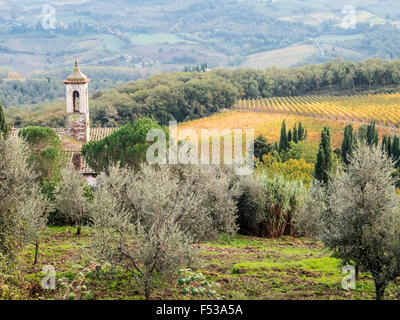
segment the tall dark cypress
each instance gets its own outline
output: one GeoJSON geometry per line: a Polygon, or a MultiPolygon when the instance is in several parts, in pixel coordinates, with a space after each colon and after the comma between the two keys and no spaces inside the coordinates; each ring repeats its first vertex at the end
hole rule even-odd
{"type": "Polygon", "coordinates": [[[288,146],[289,146],[288,142],[288,138],[286,129],[286,125],[285,120],[283,120],[281,128],[281,133],[279,145],[279,152],[286,150],[287,150],[288,146]]]}
{"type": "Polygon", "coordinates": [[[304,140],[304,132],[305,134],[304,128],[300,120],[298,128],[298,140],[300,141],[304,140]]]}
{"type": "Polygon", "coordinates": [[[350,161],[349,160],[351,156],[353,149],[353,128],[351,124],[350,124],[345,127],[344,134],[344,139],[342,143],[341,150],[341,157],[344,164],[348,165],[350,161]]]}
{"type": "Polygon", "coordinates": [[[397,164],[400,156],[400,141],[398,136],[397,138],[396,134],[393,139],[393,141],[391,151],[393,160],[397,168],[397,164]]]}
{"type": "Polygon", "coordinates": [[[288,134],[288,144],[289,146],[291,141],[292,143],[292,133],[291,129],[289,129],[288,134]]]}
{"type": "Polygon", "coordinates": [[[6,137],[8,134],[10,129],[5,120],[5,116],[3,108],[1,102],[0,103],[0,134],[4,136],[2,137],[6,137]]]}
{"type": "Polygon", "coordinates": [[[314,174],[316,179],[321,182],[327,183],[329,178],[329,173],[332,168],[332,154],[330,136],[330,129],[326,126],[321,133],[321,141],[319,146],[319,150],[317,156],[317,161],[315,165],[315,169],[314,174]]]}
{"type": "Polygon", "coordinates": [[[391,136],[389,136],[387,142],[387,149],[386,151],[388,156],[391,157],[392,157],[392,141],[391,136]]]}
{"type": "Polygon", "coordinates": [[[298,134],[297,125],[295,124],[293,128],[293,141],[294,143],[298,143],[299,139],[298,141],[298,134]]]}
{"type": "Polygon", "coordinates": [[[381,147],[382,151],[385,152],[387,151],[387,136],[385,136],[387,135],[383,136],[381,147]]]}
{"type": "Polygon", "coordinates": [[[375,121],[372,121],[367,127],[367,134],[366,132],[367,143],[369,146],[378,145],[378,141],[379,137],[378,136],[378,132],[376,129],[375,121]]]}
{"type": "Polygon", "coordinates": [[[319,149],[317,155],[317,160],[315,164],[314,175],[315,179],[319,181],[323,181],[324,173],[324,162],[325,156],[323,147],[320,144],[319,149]]]}

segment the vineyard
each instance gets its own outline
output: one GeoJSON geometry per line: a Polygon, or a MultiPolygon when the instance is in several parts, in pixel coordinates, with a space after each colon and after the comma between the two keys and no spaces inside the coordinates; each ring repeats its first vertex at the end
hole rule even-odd
{"type": "Polygon", "coordinates": [[[332,120],[362,122],[367,122],[374,120],[381,125],[396,128],[400,128],[400,92],[393,94],[366,95],[354,96],[308,96],[286,97],[278,97],[253,100],[239,100],[234,109],[241,111],[250,111],[271,113],[290,114],[304,116],[316,117],[328,120],[332,120]]]}

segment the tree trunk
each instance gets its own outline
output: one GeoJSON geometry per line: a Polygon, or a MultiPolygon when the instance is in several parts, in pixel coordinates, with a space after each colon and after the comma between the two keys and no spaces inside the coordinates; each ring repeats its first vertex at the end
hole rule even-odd
{"type": "Polygon", "coordinates": [[[145,280],[144,286],[145,296],[146,300],[151,300],[151,291],[150,287],[149,282],[148,280],[145,280]]]}
{"type": "Polygon", "coordinates": [[[147,287],[145,290],[145,296],[146,300],[151,300],[150,291],[147,287]]]}
{"type": "Polygon", "coordinates": [[[76,235],[81,235],[81,226],[79,225],[78,224],[77,229],[76,235]]]}
{"type": "Polygon", "coordinates": [[[384,299],[384,295],[386,287],[386,284],[379,282],[378,284],[376,280],[375,282],[376,296],[376,300],[382,300],[384,299]]]}
{"type": "Polygon", "coordinates": [[[35,253],[34,260],[34,264],[37,264],[38,260],[39,243],[38,239],[35,244],[35,253]]]}

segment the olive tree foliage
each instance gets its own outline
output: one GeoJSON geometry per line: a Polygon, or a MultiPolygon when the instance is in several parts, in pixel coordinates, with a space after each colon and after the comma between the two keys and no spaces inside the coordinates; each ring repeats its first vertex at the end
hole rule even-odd
{"type": "Polygon", "coordinates": [[[316,239],[320,239],[321,235],[322,228],[324,227],[322,217],[322,213],[327,211],[327,199],[326,190],[323,184],[314,179],[314,181],[309,192],[305,195],[297,213],[294,217],[294,221],[295,227],[297,234],[301,236],[305,236],[316,239]]]}
{"type": "Polygon", "coordinates": [[[133,271],[142,287],[148,300],[151,296],[151,291],[155,284],[155,279],[176,273],[179,267],[192,265],[195,261],[196,251],[192,246],[197,242],[215,237],[219,231],[235,233],[236,206],[233,197],[236,189],[230,186],[230,176],[208,169],[202,169],[195,167],[178,167],[168,166],[154,167],[143,165],[137,174],[130,169],[117,166],[110,167],[107,174],[101,174],[98,178],[98,184],[91,209],[91,219],[94,227],[93,248],[94,253],[100,261],[107,261],[116,264],[120,264],[133,271]]]}
{"type": "Polygon", "coordinates": [[[7,257],[12,262],[17,256],[20,249],[27,243],[32,243],[36,244],[35,262],[37,261],[39,241],[39,234],[46,226],[48,213],[51,208],[51,204],[41,193],[35,174],[29,166],[30,151],[26,143],[20,139],[10,138],[6,139],[0,138],[0,253],[7,257]]]}
{"type": "Polygon", "coordinates": [[[359,141],[346,168],[340,169],[331,177],[331,181],[325,190],[320,186],[316,185],[312,189],[304,211],[298,217],[299,229],[319,237],[327,247],[331,249],[336,257],[347,263],[353,263],[372,275],[375,285],[377,299],[382,299],[388,283],[400,276],[400,202],[395,190],[395,182],[392,177],[393,163],[377,145],[368,146],[365,142],[359,141]],[[306,228],[306,219],[310,222],[306,228]]]}
{"type": "Polygon", "coordinates": [[[86,188],[87,186],[80,172],[74,170],[69,168],[63,168],[61,171],[62,181],[57,186],[55,190],[56,197],[55,202],[56,207],[59,211],[70,219],[77,227],[77,235],[81,234],[81,228],[85,219],[88,215],[89,205],[86,188]]]}

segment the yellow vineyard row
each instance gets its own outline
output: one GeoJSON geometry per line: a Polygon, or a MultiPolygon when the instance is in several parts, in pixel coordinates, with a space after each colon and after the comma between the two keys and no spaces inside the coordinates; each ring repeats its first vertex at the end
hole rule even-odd
{"type": "Polygon", "coordinates": [[[394,94],[365,95],[361,96],[309,96],[287,97],[277,97],[261,99],[239,100],[235,106],[235,110],[274,113],[292,114],[305,116],[318,117],[325,119],[362,122],[368,122],[373,120],[382,125],[393,127],[400,127],[400,93],[394,94]]]}

